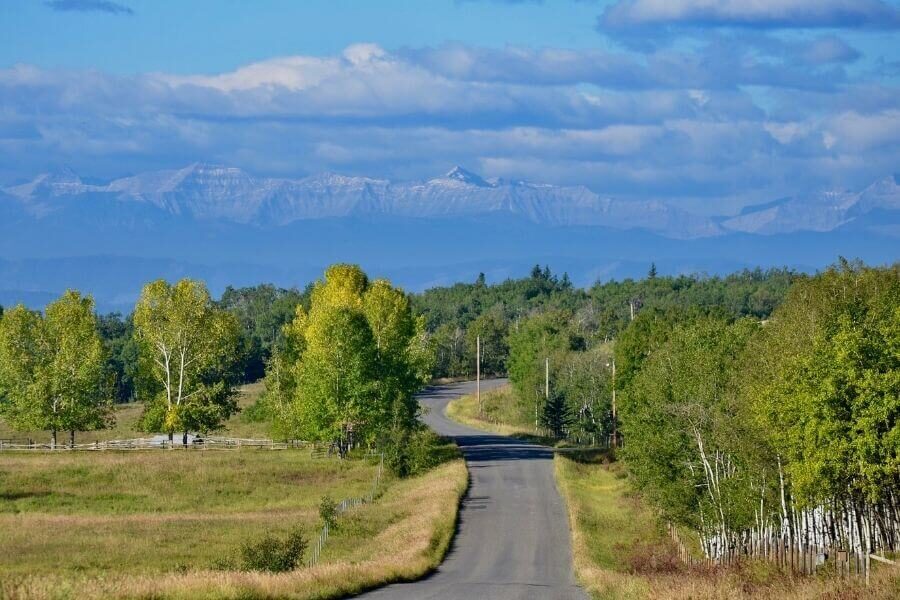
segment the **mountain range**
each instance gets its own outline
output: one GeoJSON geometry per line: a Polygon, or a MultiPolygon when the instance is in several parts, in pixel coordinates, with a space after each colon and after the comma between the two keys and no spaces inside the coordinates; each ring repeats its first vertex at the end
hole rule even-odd
{"type": "Polygon", "coordinates": [[[102,308],[128,308],[143,281],[155,277],[201,276],[211,280],[212,288],[270,280],[283,285],[303,285],[330,261],[358,261],[377,274],[389,276],[414,289],[459,278],[472,279],[482,270],[496,278],[517,275],[536,262],[567,270],[576,282],[586,284],[599,277],[639,275],[653,260],[663,272],[704,271],[714,273],[748,266],[787,265],[813,270],[836,260],[838,253],[875,262],[896,261],[900,242],[900,180],[888,175],[859,191],[833,190],[807,193],[745,208],[736,215],[707,216],[695,214],[663,201],[608,198],[587,188],[485,178],[459,167],[427,181],[401,182],[324,173],[299,179],[262,178],[230,166],[193,164],[181,169],[147,172],[102,183],[85,182],[70,169],[38,176],[30,182],[0,189],[0,304],[21,301],[35,305],[70,285],[94,293],[102,308]]]}

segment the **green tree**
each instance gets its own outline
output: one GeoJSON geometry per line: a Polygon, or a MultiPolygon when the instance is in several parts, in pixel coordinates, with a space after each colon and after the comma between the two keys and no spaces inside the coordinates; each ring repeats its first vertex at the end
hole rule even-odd
{"type": "Polygon", "coordinates": [[[105,353],[97,328],[93,299],[68,290],[60,299],[47,306],[45,316],[29,311],[20,305],[5,313],[0,324],[0,396],[7,397],[2,409],[9,422],[19,429],[38,429],[51,431],[51,447],[57,447],[57,431],[69,431],[71,446],[75,441],[75,432],[107,427],[111,420],[111,385],[105,369],[105,353]]]}
{"type": "Polygon", "coordinates": [[[240,324],[242,361],[240,367],[242,381],[256,381],[264,375],[266,364],[269,360],[278,341],[282,327],[293,319],[297,306],[304,305],[308,307],[309,295],[296,289],[282,289],[269,284],[265,284],[254,287],[235,288],[228,286],[218,304],[236,316],[240,324]]]}
{"type": "Polygon", "coordinates": [[[748,339],[758,325],[750,321],[740,321],[732,325],[721,319],[702,317],[695,321],[676,325],[665,342],[652,351],[621,396],[619,413],[626,442],[622,452],[637,483],[672,519],[700,529],[706,539],[729,540],[734,532],[751,525],[756,496],[751,496],[745,464],[741,465],[744,444],[748,443],[735,406],[734,373],[748,339]]]}
{"type": "Polygon", "coordinates": [[[570,326],[571,319],[568,313],[560,311],[552,311],[536,315],[522,321],[510,332],[509,339],[510,354],[508,364],[509,377],[517,392],[518,397],[525,407],[534,407],[536,425],[545,401],[545,361],[549,359],[551,381],[556,381],[559,369],[570,350],[584,350],[584,340],[573,331],[570,326]]]}
{"type": "Polygon", "coordinates": [[[160,279],[145,286],[134,312],[134,334],[140,348],[139,370],[147,387],[145,408],[141,423],[145,430],[167,432],[171,441],[175,431],[183,431],[183,444],[187,443],[187,431],[206,432],[217,428],[238,409],[233,386],[237,378],[235,367],[239,337],[237,320],[233,315],[215,306],[204,284],[187,278],[172,285],[160,279]]]}
{"type": "Polygon", "coordinates": [[[813,506],[834,497],[854,502],[879,503],[900,486],[900,266],[877,270],[845,261],[821,274],[797,284],[751,346],[747,354],[746,397],[771,439],[772,448],[781,455],[795,497],[801,506],[813,506]]]}
{"type": "Polygon", "coordinates": [[[509,324],[507,320],[500,310],[495,308],[480,315],[470,323],[465,333],[466,341],[466,355],[473,361],[476,354],[476,348],[480,337],[482,359],[481,368],[482,375],[500,375],[505,373],[509,350],[507,339],[509,324]]]}
{"type": "Polygon", "coordinates": [[[413,396],[428,381],[432,369],[433,357],[428,346],[424,329],[424,319],[413,317],[408,297],[399,289],[382,279],[371,283],[363,295],[363,312],[372,331],[377,351],[378,391],[383,406],[392,406],[392,416],[398,422],[394,425],[409,429],[414,426],[418,413],[418,405],[413,396]]]}
{"type": "Polygon", "coordinates": [[[549,397],[543,405],[540,416],[540,425],[546,429],[554,439],[560,439],[564,437],[568,434],[569,428],[575,420],[570,407],[567,402],[563,394],[558,391],[551,390],[549,397]]]}
{"type": "Polygon", "coordinates": [[[379,402],[376,377],[377,348],[371,330],[361,311],[339,306],[330,306],[317,311],[313,305],[315,314],[305,332],[306,347],[298,366],[297,388],[294,407],[300,429],[297,433],[305,439],[332,440],[337,442],[343,456],[355,441],[371,440],[377,426],[383,422],[387,408],[379,402]]]}
{"type": "Polygon", "coordinates": [[[275,355],[266,378],[267,397],[275,408],[277,430],[283,434],[299,436],[305,439],[333,441],[343,454],[355,443],[373,443],[393,439],[389,432],[397,432],[399,437],[418,427],[418,406],[413,396],[428,379],[432,369],[432,353],[424,328],[424,319],[413,317],[408,297],[385,280],[370,281],[358,266],[338,264],[327,269],[324,279],[313,286],[309,313],[298,307],[294,320],[284,328],[284,344],[275,355]]]}
{"type": "Polygon", "coordinates": [[[107,359],[107,371],[114,380],[114,400],[118,403],[131,402],[137,400],[137,391],[139,387],[136,380],[139,375],[137,368],[138,364],[139,347],[134,339],[133,330],[133,322],[131,316],[123,319],[119,312],[98,316],[98,330],[103,341],[107,359]]]}
{"type": "Polygon", "coordinates": [[[443,323],[429,336],[434,356],[434,377],[450,377],[467,376],[473,371],[472,361],[467,360],[467,353],[466,334],[464,329],[451,323],[443,323]]]}
{"type": "Polygon", "coordinates": [[[556,385],[564,397],[572,418],[569,428],[570,433],[583,441],[589,439],[593,445],[599,439],[606,439],[612,432],[611,400],[612,396],[611,365],[612,357],[608,348],[598,347],[582,352],[572,352],[567,355],[557,375],[556,385]]]}

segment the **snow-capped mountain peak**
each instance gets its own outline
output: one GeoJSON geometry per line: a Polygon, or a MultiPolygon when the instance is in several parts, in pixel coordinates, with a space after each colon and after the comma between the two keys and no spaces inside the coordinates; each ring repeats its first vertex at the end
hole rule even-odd
{"type": "Polygon", "coordinates": [[[478,175],[463,168],[459,165],[455,166],[441,178],[431,181],[448,180],[478,187],[493,187],[490,183],[478,175]]]}
{"type": "Polygon", "coordinates": [[[30,182],[9,188],[5,190],[12,195],[24,199],[29,199],[33,197],[56,196],[81,193],[87,188],[79,176],[71,169],[66,167],[59,170],[39,175],[30,182]]]}
{"type": "Polygon", "coordinates": [[[603,227],[622,230],[643,229],[673,238],[700,238],[737,232],[768,234],[798,231],[829,231],[853,223],[868,223],[878,211],[900,211],[900,188],[895,177],[886,177],[860,192],[840,191],[809,193],[747,208],[737,215],[717,219],[696,215],[660,200],[623,200],[602,196],[584,186],[564,187],[548,184],[485,178],[457,166],[444,175],[422,182],[393,182],[382,179],[326,173],[295,179],[255,177],[239,168],[198,162],[179,169],[149,172],[118,179],[107,185],[86,185],[71,170],[40,176],[31,182],[3,190],[19,201],[28,213],[38,218],[71,208],[89,215],[94,209],[108,216],[130,209],[156,209],[175,217],[188,216],[197,220],[215,220],[267,227],[280,226],[303,220],[343,218],[377,214],[399,218],[438,219],[500,214],[552,227],[603,227]]]}

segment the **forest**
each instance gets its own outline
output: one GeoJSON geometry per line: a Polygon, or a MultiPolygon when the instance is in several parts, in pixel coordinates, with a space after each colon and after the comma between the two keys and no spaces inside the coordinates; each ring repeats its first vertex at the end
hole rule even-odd
{"type": "Polygon", "coordinates": [[[777,541],[793,547],[845,549],[867,557],[874,551],[896,551],[900,542],[900,311],[900,266],[878,269],[843,261],[822,273],[794,283],[783,302],[764,320],[716,314],[641,312],[616,343],[621,426],[625,443],[621,453],[635,482],[671,520],[699,532],[707,556],[718,557],[777,541]]]}
{"type": "Polygon", "coordinates": [[[724,277],[659,276],[652,265],[645,279],[604,282],[583,290],[539,265],[526,277],[489,285],[482,274],[474,281],[411,295],[383,280],[370,280],[357,266],[336,265],[303,291],[269,286],[228,290],[215,301],[200,281],[152,282],[145,287],[132,315],[96,315],[91,298],[70,290],[40,313],[20,306],[7,309],[0,320],[0,411],[12,426],[49,431],[55,447],[59,434],[107,427],[116,402],[139,399],[144,405],[142,428],[170,434],[214,431],[236,411],[235,385],[264,377],[266,391],[253,410],[255,418],[271,421],[275,437],[327,441],[342,453],[359,444],[382,447],[396,473],[415,472],[430,440],[419,424],[414,394],[432,378],[473,376],[476,341],[483,375],[509,375],[520,419],[551,438],[582,444],[618,446],[634,483],[672,523],[697,531],[705,553],[714,558],[774,539],[793,545],[851,548],[864,555],[880,549],[897,550],[900,536],[900,266],[877,268],[843,260],[812,277],[785,269],[745,271],[724,277]]]}
{"type": "Polygon", "coordinates": [[[512,322],[507,338],[507,370],[515,391],[519,423],[533,422],[535,432],[572,443],[609,445],[628,467],[629,479],[671,524],[695,532],[705,557],[727,562],[740,555],[795,552],[805,560],[824,561],[829,552],[850,552],[866,563],[856,568],[867,573],[870,554],[900,549],[900,266],[873,268],[843,260],[815,276],[796,276],[780,272],[763,276],[749,274],[681,286],[671,279],[594,286],[586,296],[618,299],[601,309],[628,315],[609,344],[605,328],[584,327],[581,308],[547,307],[512,322]]]}

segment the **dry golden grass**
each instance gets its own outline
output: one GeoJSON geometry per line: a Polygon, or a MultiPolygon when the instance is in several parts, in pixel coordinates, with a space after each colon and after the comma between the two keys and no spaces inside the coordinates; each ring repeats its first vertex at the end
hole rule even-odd
{"type": "Polygon", "coordinates": [[[579,462],[557,454],[555,458],[555,472],[560,491],[567,504],[572,534],[574,563],[578,578],[594,599],[652,600],[745,600],[753,598],[773,598],[791,600],[829,599],[834,600],[887,600],[900,597],[900,573],[886,569],[876,572],[871,585],[867,588],[860,582],[844,583],[829,577],[809,578],[788,576],[779,572],[769,564],[754,562],[735,569],[708,571],[688,569],[676,560],[655,516],[639,498],[628,492],[626,480],[620,466],[593,462],[579,462]]]}
{"type": "Polygon", "coordinates": [[[368,460],[313,459],[305,450],[206,450],[68,453],[64,452],[0,453],[0,537],[5,551],[0,552],[0,578],[47,574],[76,575],[160,573],[180,569],[203,569],[228,556],[246,539],[252,539],[267,530],[282,534],[294,526],[301,526],[312,537],[318,525],[318,505],[324,493],[336,498],[364,495],[371,487],[377,464],[368,460]]]}
{"type": "Polygon", "coordinates": [[[459,501],[467,486],[467,473],[463,460],[457,459],[434,469],[422,476],[394,483],[375,503],[358,507],[341,519],[339,528],[328,544],[319,565],[282,574],[203,570],[152,575],[63,576],[53,575],[41,576],[25,575],[3,578],[0,582],[0,597],[12,600],[27,599],[44,600],[75,597],[100,598],[242,598],[322,599],[342,597],[388,582],[416,579],[437,566],[448,548],[454,531],[459,501]]]}

